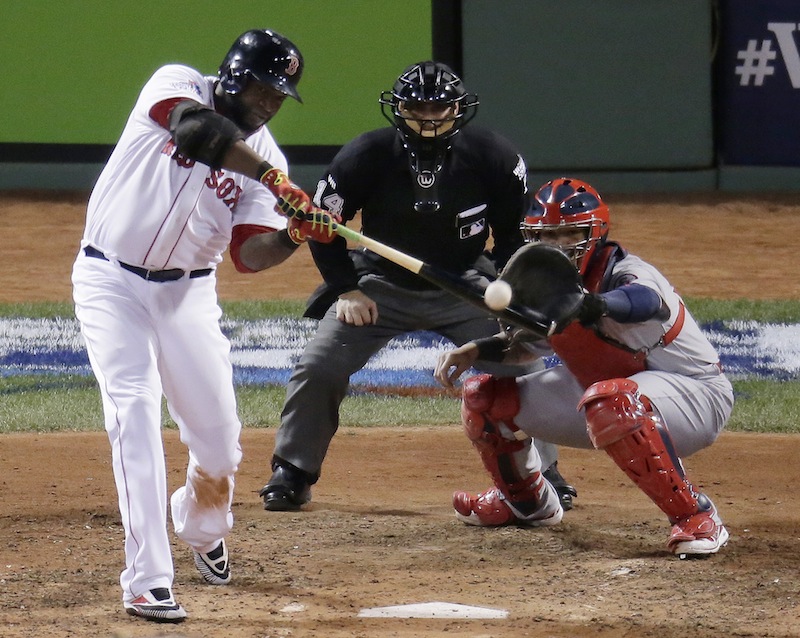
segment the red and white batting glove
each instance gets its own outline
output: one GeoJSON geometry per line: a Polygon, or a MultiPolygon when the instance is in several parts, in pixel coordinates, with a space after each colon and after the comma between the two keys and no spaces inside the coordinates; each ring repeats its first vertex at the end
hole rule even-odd
{"type": "Polygon", "coordinates": [[[268,188],[277,200],[276,211],[290,218],[300,215],[313,207],[311,199],[305,192],[292,182],[287,174],[278,168],[271,168],[260,177],[259,181],[268,188]]]}
{"type": "Polygon", "coordinates": [[[337,236],[335,229],[340,220],[336,215],[327,211],[314,207],[309,212],[301,213],[291,217],[288,223],[287,232],[290,238],[298,245],[310,239],[318,242],[329,243],[337,236]]]}

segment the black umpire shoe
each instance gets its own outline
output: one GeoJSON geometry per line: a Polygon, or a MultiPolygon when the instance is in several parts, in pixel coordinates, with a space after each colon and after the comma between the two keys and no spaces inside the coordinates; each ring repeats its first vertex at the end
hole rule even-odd
{"type": "Polygon", "coordinates": [[[573,509],[573,498],[577,497],[577,491],[573,486],[569,485],[560,473],[558,469],[556,461],[541,474],[553,485],[560,499],[563,510],[566,511],[573,509]]]}
{"type": "Polygon", "coordinates": [[[264,502],[264,509],[271,511],[297,511],[303,505],[311,500],[311,495],[309,474],[284,461],[273,461],[273,475],[259,493],[264,502]]]}

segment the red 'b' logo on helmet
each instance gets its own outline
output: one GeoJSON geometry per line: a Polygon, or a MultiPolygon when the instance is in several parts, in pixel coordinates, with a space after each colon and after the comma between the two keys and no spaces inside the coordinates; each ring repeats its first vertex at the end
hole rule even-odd
{"type": "Polygon", "coordinates": [[[300,64],[298,58],[294,56],[290,56],[288,65],[285,71],[288,75],[294,75],[298,71],[300,64]]]}

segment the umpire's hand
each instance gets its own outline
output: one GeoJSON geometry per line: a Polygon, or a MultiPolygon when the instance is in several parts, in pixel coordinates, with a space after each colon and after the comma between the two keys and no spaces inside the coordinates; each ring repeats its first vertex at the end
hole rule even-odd
{"type": "Polygon", "coordinates": [[[353,290],[340,295],[337,301],[336,308],[336,317],[342,322],[356,326],[370,325],[376,323],[378,316],[378,309],[376,303],[369,297],[359,290],[353,290]]]}

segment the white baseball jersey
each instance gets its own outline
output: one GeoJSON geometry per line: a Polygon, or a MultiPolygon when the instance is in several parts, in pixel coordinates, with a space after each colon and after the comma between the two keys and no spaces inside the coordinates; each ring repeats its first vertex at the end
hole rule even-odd
{"type": "MultiPolygon", "coordinates": [[[[150,108],[162,101],[182,97],[191,99],[213,108],[214,77],[206,77],[191,68],[180,65],[168,65],[158,69],[143,88],[119,140],[90,197],[83,245],[90,244],[104,252],[109,259],[157,270],[175,268],[190,270],[212,267],[220,262],[230,240],[232,225],[247,223],[278,229],[286,228],[286,219],[274,211],[275,198],[264,186],[249,178],[224,170],[213,170],[178,153],[169,133],[150,117],[150,108]]],[[[265,125],[246,139],[246,143],[272,165],[287,172],[287,161],[265,125]]]]}
{"type": "MultiPolygon", "coordinates": [[[[275,197],[259,182],[224,170],[213,170],[178,153],[169,133],[149,115],[154,104],[187,97],[213,108],[214,80],[184,66],[171,65],[160,68],[143,88],[114,151],[101,174],[89,200],[86,226],[72,276],[76,312],[103,401],[105,425],[111,443],[113,468],[125,536],[126,566],[119,577],[125,603],[152,589],[172,586],[174,571],[166,520],[169,506],[177,536],[196,551],[209,552],[231,531],[234,477],[241,459],[240,432],[228,338],[221,332],[214,266],[219,263],[230,241],[234,224],[253,224],[275,229],[285,228],[286,220],[275,212],[275,197]],[[186,482],[167,499],[167,479],[161,435],[162,393],[189,453],[186,482]],[[158,279],[135,272],[136,267],[177,273],[177,278],[158,279]]],[[[261,127],[245,141],[273,165],[286,171],[286,161],[266,127],[261,127]]]]}

